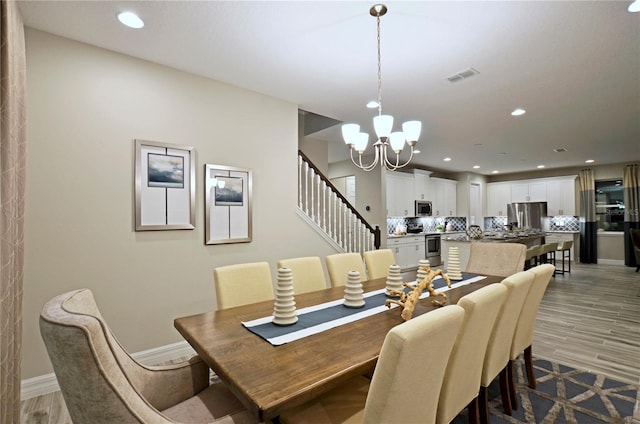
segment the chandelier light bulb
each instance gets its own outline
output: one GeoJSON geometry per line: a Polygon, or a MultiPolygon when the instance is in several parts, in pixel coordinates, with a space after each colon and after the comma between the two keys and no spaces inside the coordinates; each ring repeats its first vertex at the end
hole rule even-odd
{"type": "Polygon", "coordinates": [[[374,127],[376,134],[379,139],[388,138],[391,133],[393,125],[393,117],[389,115],[379,115],[373,118],[374,127]]]}
{"type": "Polygon", "coordinates": [[[351,123],[350,124],[346,124],[342,126],[342,134],[345,144],[352,145],[356,143],[357,136],[360,132],[360,125],[351,123]]]}
{"type": "Polygon", "coordinates": [[[369,134],[367,133],[358,133],[355,138],[354,149],[360,153],[362,153],[365,151],[368,144],[369,134]]]}
{"type": "Polygon", "coordinates": [[[421,121],[408,121],[402,124],[403,132],[408,142],[417,142],[421,132],[421,121]]]}
{"type": "Polygon", "coordinates": [[[391,147],[394,152],[398,153],[403,149],[405,141],[405,136],[403,132],[394,132],[390,134],[390,143],[391,147]]]}

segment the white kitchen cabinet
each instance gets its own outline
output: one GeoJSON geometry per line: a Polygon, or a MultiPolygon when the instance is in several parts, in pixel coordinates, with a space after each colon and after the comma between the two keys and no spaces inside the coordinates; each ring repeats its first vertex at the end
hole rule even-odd
{"type": "Polygon", "coordinates": [[[386,173],[386,192],[387,216],[415,216],[414,203],[414,176],[411,174],[391,171],[386,173]]]}
{"type": "Polygon", "coordinates": [[[511,202],[530,202],[547,201],[547,195],[546,182],[542,181],[537,181],[527,180],[520,182],[515,182],[511,184],[511,202]]]}
{"type": "Polygon", "coordinates": [[[433,204],[432,203],[433,216],[456,216],[457,210],[457,201],[456,197],[457,193],[457,181],[439,178],[431,178],[431,186],[434,197],[432,200],[433,204]]]}
{"type": "Polygon", "coordinates": [[[507,205],[511,203],[512,193],[512,185],[509,183],[498,182],[500,183],[487,183],[487,216],[507,216],[507,205]]]}
{"type": "Polygon", "coordinates": [[[433,195],[431,189],[430,179],[429,175],[432,173],[430,171],[426,171],[414,169],[413,171],[414,181],[414,200],[432,200],[433,195]]]}
{"type": "Polygon", "coordinates": [[[547,182],[547,216],[566,215],[575,216],[576,212],[575,203],[575,177],[565,179],[551,180],[547,182]]]}
{"type": "Polygon", "coordinates": [[[425,259],[425,239],[423,234],[419,236],[411,236],[392,238],[387,239],[387,248],[392,250],[396,259],[396,264],[400,267],[402,271],[417,269],[419,259],[425,259]]]}

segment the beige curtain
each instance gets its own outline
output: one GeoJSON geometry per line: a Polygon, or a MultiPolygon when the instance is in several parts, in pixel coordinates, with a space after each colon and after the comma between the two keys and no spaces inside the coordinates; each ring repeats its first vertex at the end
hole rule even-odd
{"type": "Polygon", "coordinates": [[[582,215],[580,218],[580,231],[581,235],[580,246],[580,263],[597,263],[597,231],[595,205],[595,181],[592,169],[582,169],[579,173],[580,194],[582,210],[582,215]]]}
{"type": "Polygon", "coordinates": [[[0,424],[20,423],[20,383],[22,312],[24,199],[25,195],[25,88],[26,66],[23,22],[16,1],[2,0],[0,26],[1,37],[0,54],[0,230],[0,413],[0,424]]]}

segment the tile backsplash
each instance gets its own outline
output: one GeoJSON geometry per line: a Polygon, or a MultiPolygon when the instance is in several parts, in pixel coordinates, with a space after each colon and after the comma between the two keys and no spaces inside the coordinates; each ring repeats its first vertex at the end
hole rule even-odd
{"type": "Polygon", "coordinates": [[[466,217],[392,217],[387,219],[387,233],[392,234],[395,230],[397,225],[400,224],[408,226],[415,224],[422,224],[424,232],[436,232],[436,226],[440,225],[444,228],[446,224],[444,223],[450,223],[452,227],[452,231],[465,231],[467,226],[466,217]]]}
{"type": "Polygon", "coordinates": [[[579,217],[573,216],[553,216],[548,218],[549,222],[549,231],[580,231],[579,217]]]}

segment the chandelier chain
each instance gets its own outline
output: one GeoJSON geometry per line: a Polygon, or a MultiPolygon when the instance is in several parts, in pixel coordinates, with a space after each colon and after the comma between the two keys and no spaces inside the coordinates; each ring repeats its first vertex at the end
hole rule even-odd
{"type": "Polygon", "coordinates": [[[378,74],[377,73],[378,81],[378,90],[377,94],[378,108],[378,114],[381,115],[382,113],[382,91],[381,68],[381,38],[380,19],[380,15],[376,16],[377,24],[377,64],[378,70],[377,68],[378,74]]]}

